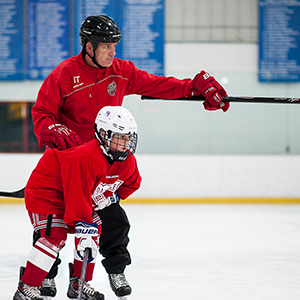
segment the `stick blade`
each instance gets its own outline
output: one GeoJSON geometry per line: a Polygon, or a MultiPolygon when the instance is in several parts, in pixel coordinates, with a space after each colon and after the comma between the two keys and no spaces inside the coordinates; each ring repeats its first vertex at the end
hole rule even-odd
{"type": "Polygon", "coordinates": [[[4,197],[17,198],[24,198],[24,195],[25,187],[17,191],[9,192],[4,191],[0,191],[0,197],[4,197]]]}

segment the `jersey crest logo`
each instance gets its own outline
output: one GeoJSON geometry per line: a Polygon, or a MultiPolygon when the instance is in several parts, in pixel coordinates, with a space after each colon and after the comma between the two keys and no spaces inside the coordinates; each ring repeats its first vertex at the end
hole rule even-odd
{"type": "Polygon", "coordinates": [[[114,81],[110,83],[107,88],[108,94],[111,96],[115,96],[115,95],[117,88],[117,83],[116,85],[115,81],[114,81]]]}
{"type": "Polygon", "coordinates": [[[100,182],[100,183],[96,188],[93,194],[92,193],[92,198],[95,204],[97,205],[107,198],[106,197],[104,194],[105,192],[109,192],[113,193],[117,191],[119,187],[123,184],[123,183],[124,182],[118,179],[114,183],[110,184],[100,182]]]}

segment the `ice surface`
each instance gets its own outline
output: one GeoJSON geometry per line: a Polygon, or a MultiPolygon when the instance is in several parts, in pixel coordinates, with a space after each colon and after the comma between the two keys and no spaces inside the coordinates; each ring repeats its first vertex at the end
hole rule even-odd
{"type": "MultiPolygon", "coordinates": [[[[130,241],[129,248],[132,258],[132,264],[126,268],[126,276],[134,292],[127,300],[172,300],[176,299],[223,300],[300,300],[300,205],[123,205],[131,222],[130,241]]],[[[0,269],[0,299],[7,300],[12,298],[17,286],[19,266],[24,265],[31,248],[32,236],[32,228],[26,211],[21,204],[2,204],[0,208],[1,242],[0,269]]],[[[57,280],[58,290],[57,300],[67,299],[66,292],[68,281],[68,262],[72,261],[73,245],[73,236],[69,235],[66,246],[61,251],[62,262],[57,280]]],[[[101,264],[101,256],[99,255],[91,285],[105,294],[107,300],[117,299],[109,287],[107,276],[101,264]]]]}

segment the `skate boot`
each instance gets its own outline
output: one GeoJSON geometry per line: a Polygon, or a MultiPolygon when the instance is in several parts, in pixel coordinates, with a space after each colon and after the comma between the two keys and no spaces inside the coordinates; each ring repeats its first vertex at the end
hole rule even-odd
{"type": "MultiPolygon", "coordinates": [[[[69,287],[67,293],[68,298],[73,299],[77,299],[78,295],[78,286],[80,282],[80,278],[76,277],[72,277],[73,269],[73,264],[69,262],[70,278],[69,287]]],[[[88,283],[84,282],[84,283],[82,291],[82,300],[104,300],[104,295],[100,293],[90,286],[88,283]]]]}
{"type": "Polygon", "coordinates": [[[54,278],[45,278],[42,283],[40,288],[41,294],[42,296],[55,297],[57,292],[56,286],[54,278]]]}
{"type": "Polygon", "coordinates": [[[131,294],[132,291],[130,286],[125,277],[124,273],[120,273],[122,274],[109,274],[109,279],[110,285],[114,293],[119,297],[123,297],[131,294]]]}
{"type": "MultiPolygon", "coordinates": [[[[18,286],[18,288],[14,295],[13,300],[44,300],[42,299],[40,291],[38,287],[30,286],[29,286],[25,284],[20,280],[18,286]]],[[[25,269],[24,267],[20,267],[20,279],[24,273],[25,269]]]]}

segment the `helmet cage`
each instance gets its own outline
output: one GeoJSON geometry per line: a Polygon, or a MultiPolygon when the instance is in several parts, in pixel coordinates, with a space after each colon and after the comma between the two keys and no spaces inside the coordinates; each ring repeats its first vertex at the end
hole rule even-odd
{"type": "Polygon", "coordinates": [[[96,138],[100,141],[100,145],[102,150],[105,155],[114,161],[124,161],[130,156],[135,153],[137,145],[137,125],[132,115],[126,108],[119,106],[105,106],[99,111],[95,120],[95,132],[96,138]]]}
{"type": "MultiPolygon", "coordinates": [[[[110,130],[105,131],[102,127],[100,130],[95,130],[96,134],[99,140],[101,145],[100,145],[102,150],[104,154],[114,161],[124,161],[129,157],[134,154],[136,150],[138,137],[137,138],[137,133],[131,133],[121,134],[118,132],[114,132],[110,130]],[[124,146],[124,139],[120,139],[120,136],[127,136],[128,138],[128,143],[125,150],[123,151],[117,151],[116,149],[120,146],[124,146]],[[114,135],[118,136],[114,138],[114,142],[112,142],[113,140],[114,135]]],[[[97,127],[97,124],[95,124],[95,127],[97,127]]]]}

